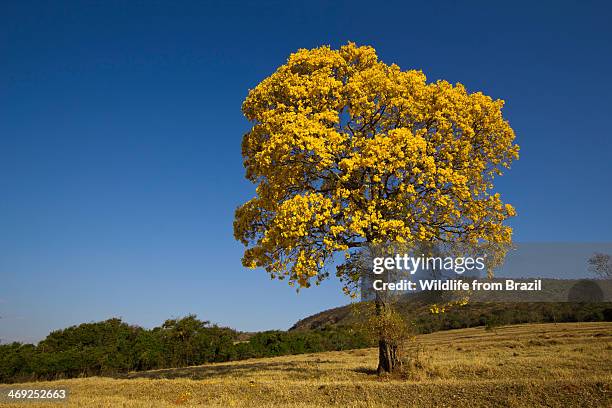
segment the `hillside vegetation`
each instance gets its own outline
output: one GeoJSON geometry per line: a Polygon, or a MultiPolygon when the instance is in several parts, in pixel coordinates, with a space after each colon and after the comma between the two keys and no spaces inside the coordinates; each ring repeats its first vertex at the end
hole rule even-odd
{"type": "MultiPolygon", "coordinates": [[[[159,327],[146,329],[113,319],[95,323],[87,323],[52,332],[37,345],[14,343],[0,345],[0,383],[94,376],[116,376],[132,371],[182,367],[207,363],[327,351],[349,350],[374,346],[372,339],[360,329],[358,306],[350,305],[323,312],[300,321],[290,331],[270,331],[255,333],[241,333],[229,328],[216,326],[198,319],[193,315],[177,319],[169,319],[159,327]]],[[[463,306],[447,309],[446,313],[436,314],[430,312],[432,300],[415,297],[396,305],[409,322],[412,333],[429,333],[442,330],[482,326],[492,328],[507,324],[546,322],[612,321],[612,303],[469,303],[463,306]]]]}
{"type": "MultiPolygon", "coordinates": [[[[510,324],[531,323],[544,323],[612,321],[612,302],[589,303],[569,302],[526,302],[522,303],[478,302],[471,301],[464,306],[448,308],[444,314],[431,314],[432,304],[436,303],[445,304],[445,299],[435,301],[424,296],[415,296],[400,301],[395,304],[395,308],[411,323],[414,330],[421,334],[444,330],[482,326],[497,326],[510,324]]],[[[349,327],[355,324],[359,319],[359,315],[356,311],[354,305],[347,305],[341,307],[330,309],[305,318],[297,322],[289,331],[311,330],[326,327],[349,327]]]]}
{"type": "MultiPolygon", "coordinates": [[[[66,387],[71,391],[67,406],[130,407],[290,407],[301,408],[334,405],[346,407],[430,406],[447,407],[611,407],[612,323],[565,323],[508,326],[490,330],[475,328],[447,331],[417,336],[416,340],[408,345],[408,352],[413,358],[406,361],[406,375],[393,377],[379,377],[373,373],[377,359],[377,349],[368,349],[267,358],[128,374],[122,379],[90,378],[19,384],[18,387],[54,388],[66,387]]],[[[27,404],[33,407],[54,407],[58,404],[27,404]]],[[[6,407],[18,407],[24,404],[18,403],[6,407]]]]}
{"type": "MultiPolygon", "coordinates": [[[[394,306],[412,325],[413,329],[418,333],[429,333],[441,330],[486,326],[497,326],[506,324],[576,322],[587,321],[612,321],[612,280],[558,279],[542,279],[542,290],[534,292],[497,291],[493,292],[481,291],[433,291],[419,292],[398,298],[394,306]],[[434,304],[444,305],[452,301],[466,298],[470,300],[464,307],[447,308],[445,314],[433,314],[429,311],[434,304]]],[[[352,304],[321,312],[298,321],[290,330],[309,330],[332,326],[340,327],[353,325],[361,319],[352,304]]],[[[487,282],[503,282],[504,278],[495,278],[487,282]]]]}

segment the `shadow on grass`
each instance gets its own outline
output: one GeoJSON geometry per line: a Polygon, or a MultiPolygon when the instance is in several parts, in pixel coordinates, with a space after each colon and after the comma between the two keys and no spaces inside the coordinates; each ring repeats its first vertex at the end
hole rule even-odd
{"type": "Polygon", "coordinates": [[[262,374],[266,372],[279,371],[296,374],[302,377],[318,377],[322,375],[324,371],[314,367],[308,367],[298,366],[289,362],[276,362],[274,363],[249,363],[225,365],[217,365],[195,366],[179,368],[170,368],[151,371],[135,372],[118,376],[115,378],[130,379],[142,378],[157,379],[174,379],[178,378],[205,379],[221,377],[231,375],[247,375],[257,372],[262,374]]]}
{"type": "Polygon", "coordinates": [[[377,375],[377,370],[371,367],[361,366],[363,367],[354,368],[356,369],[352,370],[358,373],[369,375],[377,375]]]}

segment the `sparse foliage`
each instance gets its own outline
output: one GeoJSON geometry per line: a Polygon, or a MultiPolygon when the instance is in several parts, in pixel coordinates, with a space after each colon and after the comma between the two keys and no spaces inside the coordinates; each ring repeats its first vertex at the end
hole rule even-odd
{"type": "Polygon", "coordinates": [[[594,253],[588,261],[589,267],[589,271],[598,277],[604,279],[612,279],[612,258],[610,254],[598,253],[594,253]]]}
{"type": "Polygon", "coordinates": [[[355,327],[367,336],[373,343],[377,343],[379,347],[379,353],[386,353],[390,358],[387,359],[386,356],[379,356],[379,366],[377,370],[379,374],[393,371],[402,366],[404,359],[404,347],[409,340],[414,340],[415,336],[414,324],[409,319],[407,315],[402,313],[395,307],[394,303],[387,300],[386,302],[374,301],[354,303],[351,308],[352,314],[357,320],[355,327]]]}

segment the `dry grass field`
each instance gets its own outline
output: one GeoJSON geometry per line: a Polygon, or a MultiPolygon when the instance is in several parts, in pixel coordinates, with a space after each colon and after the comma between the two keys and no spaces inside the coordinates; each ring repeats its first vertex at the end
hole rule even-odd
{"type": "Polygon", "coordinates": [[[419,336],[409,347],[417,358],[406,363],[406,374],[392,377],[378,377],[373,372],[377,359],[377,350],[369,349],[249,360],[185,368],[133,373],[121,379],[89,378],[13,385],[17,388],[30,387],[44,388],[67,387],[70,393],[67,403],[26,404],[20,403],[5,406],[130,407],[314,407],[334,405],[345,407],[537,407],[612,407],[612,323],[565,323],[560,324],[531,324],[501,327],[491,332],[478,327],[419,336]]]}

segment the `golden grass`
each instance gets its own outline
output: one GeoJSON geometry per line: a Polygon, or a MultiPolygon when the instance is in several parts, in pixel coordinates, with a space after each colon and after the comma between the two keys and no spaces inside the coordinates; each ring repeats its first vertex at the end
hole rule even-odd
{"type": "Polygon", "coordinates": [[[407,362],[408,371],[404,376],[378,377],[373,373],[377,360],[377,350],[370,349],[257,359],[184,368],[132,373],[123,379],[91,378],[20,384],[13,386],[47,388],[66,387],[71,391],[67,403],[26,404],[20,403],[6,406],[73,407],[291,407],[299,408],[335,405],[346,407],[427,407],[431,406],[448,407],[612,407],[612,323],[567,323],[563,324],[535,324],[508,326],[489,331],[479,328],[456,330],[419,336],[416,343],[409,345],[410,355],[419,357],[407,362]]]}

